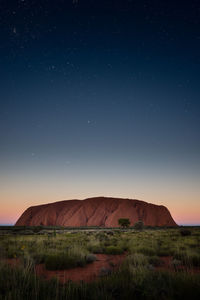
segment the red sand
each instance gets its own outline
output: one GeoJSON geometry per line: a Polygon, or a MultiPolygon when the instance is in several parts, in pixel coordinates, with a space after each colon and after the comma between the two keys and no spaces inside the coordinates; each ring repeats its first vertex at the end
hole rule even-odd
{"type": "Polygon", "coordinates": [[[182,265],[181,265],[174,267],[172,263],[173,259],[173,257],[171,256],[164,256],[166,257],[161,257],[161,259],[163,263],[163,265],[159,267],[156,267],[156,270],[161,270],[178,271],[183,271],[188,272],[193,274],[198,273],[200,273],[200,268],[198,267],[190,267],[182,265]]]}
{"type": "MultiPolygon", "coordinates": [[[[109,271],[116,270],[124,260],[127,254],[120,255],[116,255],[96,254],[97,260],[92,263],[88,264],[84,267],[80,267],[64,270],[60,270],[54,271],[46,270],[44,264],[39,264],[35,266],[35,271],[37,275],[45,279],[49,280],[49,279],[57,277],[61,283],[65,283],[70,280],[74,282],[81,282],[79,281],[90,282],[96,280],[100,275],[102,269],[109,271]]],[[[200,268],[188,268],[182,265],[178,266],[175,271],[175,268],[171,265],[173,257],[162,257],[163,265],[155,268],[156,271],[163,270],[168,270],[172,272],[177,271],[185,271],[193,274],[200,273],[200,268]]],[[[10,265],[14,267],[20,265],[19,259],[13,259],[4,260],[10,265]]]]}
{"type": "Polygon", "coordinates": [[[37,265],[36,268],[36,274],[37,274],[47,279],[51,279],[51,278],[56,276],[59,278],[60,282],[64,283],[70,280],[77,282],[81,281],[90,282],[94,280],[99,277],[102,268],[104,268],[111,271],[116,268],[121,264],[124,259],[126,255],[125,254],[121,255],[112,255],[100,254],[96,254],[97,258],[97,260],[92,263],[88,264],[84,267],[79,267],[65,270],[61,270],[53,271],[46,270],[44,264],[37,265]]]}

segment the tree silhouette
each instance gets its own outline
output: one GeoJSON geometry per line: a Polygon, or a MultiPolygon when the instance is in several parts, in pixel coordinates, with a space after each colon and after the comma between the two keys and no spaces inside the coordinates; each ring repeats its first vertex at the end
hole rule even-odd
{"type": "Polygon", "coordinates": [[[118,220],[118,224],[124,228],[126,228],[130,226],[130,220],[127,218],[121,218],[118,220]]]}
{"type": "Polygon", "coordinates": [[[144,228],[144,224],[142,220],[140,220],[134,224],[134,229],[139,230],[143,230],[144,228]]]}

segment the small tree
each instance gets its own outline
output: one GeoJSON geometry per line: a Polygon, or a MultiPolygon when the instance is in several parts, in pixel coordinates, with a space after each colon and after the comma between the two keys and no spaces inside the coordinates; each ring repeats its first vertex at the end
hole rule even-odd
{"type": "Polygon", "coordinates": [[[180,234],[183,236],[190,236],[191,234],[191,230],[184,228],[183,228],[180,230],[180,234]]]}
{"type": "Polygon", "coordinates": [[[143,230],[144,229],[144,225],[143,221],[140,220],[134,224],[134,229],[139,230],[143,230]]]}
{"type": "Polygon", "coordinates": [[[118,224],[124,228],[126,228],[130,226],[130,220],[127,218],[121,218],[118,220],[118,224]]]}

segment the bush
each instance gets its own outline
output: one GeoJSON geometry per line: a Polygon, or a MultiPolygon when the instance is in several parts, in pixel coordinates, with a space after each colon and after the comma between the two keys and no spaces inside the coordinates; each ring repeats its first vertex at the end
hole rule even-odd
{"type": "Polygon", "coordinates": [[[132,254],[127,257],[126,262],[127,266],[130,267],[130,266],[137,267],[143,267],[148,265],[148,260],[146,256],[140,253],[134,253],[136,254],[132,254]]]}
{"type": "Polygon", "coordinates": [[[86,257],[86,263],[91,263],[97,260],[97,257],[93,254],[88,254],[86,257]]]}
{"type": "Polygon", "coordinates": [[[45,258],[46,258],[44,253],[40,252],[42,253],[36,253],[32,254],[33,259],[36,265],[37,264],[44,263],[45,262],[45,258]]]}
{"type": "Polygon", "coordinates": [[[105,253],[108,254],[114,254],[112,255],[122,254],[123,253],[123,249],[117,246],[109,246],[105,248],[105,253]]]}
{"type": "Polygon", "coordinates": [[[134,229],[137,230],[143,230],[144,229],[144,225],[143,221],[139,220],[141,221],[136,222],[134,225],[134,229]]]}
{"type": "Polygon", "coordinates": [[[152,256],[148,258],[148,260],[149,264],[150,264],[156,267],[162,266],[164,263],[158,256],[152,256]]]}
{"type": "Polygon", "coordinates": [[[130,220],[127,218],[121,218],[118,220],[118,224],[124,228],[128,228],[130,225],[130,220]]]}
{"type": "Polygon", "coordinates": [[[140,300],[155,299],[181,300],[186,299],[198,300],[200,295],[200,280],[198,274],[171,272],[151,272],[146,268],[122,268],[117,272],[111,272],[111,270],[107,268],[102,268],[99,275],[103,277],[93,283],[84,283],[76,284],[71,282],[61,285],[55,280],[48,281],[36,276],[31,272],[28,273],[18,268],[14,269],[7,265],[0,265],[0,274],[4,275],[0,277],[0,299],[25,300],[45,299],[50,300],[61,299],[59,300],[69,299],[73,300],[82,299],[93,300],[114,299],[123,300],[136,299],[140,300]]]}
{"type": "Polygon", "coordinates": [[[190,236],[192,234],[191,231],[192,230],[186,229],[181,229],[180,232],[181,236],[190,236]]]}
{"type": "Polygon", "coordinates": [[[186,257],[186,252],[182,251],[175,251],[173,255],[173,259],[178,260],[182,261],[181,262],[185,261],[186,257]]]}
{"type": "Polygon", "coordinates": [[[38,233],[41,231],[42,231],[43,227],[40,225],[41,226],[37,226],[33,227],[33,232],[37,234],[38,233]]]}
{"type": "Polygon", "coordinates": [[[138,253],[141,253],[148,256],[154,256],[156,254],[154,249],[149,247],[138,247],[140,248],[136,249],[138,253]]]}
{"type": "Polygon", "coordinates": [[[108,240],[108,237],[105,233],[101,232],[96,235],[96,236],[99,240],[100,242],[108,240]]]}
{"type": "Polygon", "coordinates": [[[89,251],[95,254],[100,254],[104,252],[104,248],[100,245],[89,245],[88,248],[89,251]]]}
{"type": "Polygon", "coordinates": [[[113,231],[107,231],[106,234],[108,235],[112,235],[113,237],[114,233],[113,231]]]}
{"type": "Polygon", "coordinates": [[[169,256],[173,254],[173,252],[170,248],[166,247],[163,247],[159,248],[156,252],[157,256],[162,256],[160,257],[165,256],[169,256]]]}
{"type": "Polygon", "coordinates": [[[182,252],[178,253],[175,253],[174,255],[174,259],[176,259],[181,260],[182,264],[189,267],[200,267],[200,255],[195,253],[189,253],[182,252]]]}
{"type": "Polygon", "coordinates": [[[82,257],[79,257],[71,255],[68,253],[59,253],[57,254],[52,254],[47,256],[45,260],[45,265],[46,269],[51,270],[60,270],[77,267],[78,266],[84,266],[86,263],[86,259],[82,257]]]}
{"type": "Polygon", "coordinates": [[[171,264],[174,268],[175,270],[179,269],[177,268],[180,267],[182,263],[180,260],[174,259],[171,261],[171,264]]]}
{"type": "Polygon", "coordinates": [[[188,264],[194,267],[200,267],[200,255],[196,254],[189,254],[186,260],[186,263],[188,260],[188,264]]]}

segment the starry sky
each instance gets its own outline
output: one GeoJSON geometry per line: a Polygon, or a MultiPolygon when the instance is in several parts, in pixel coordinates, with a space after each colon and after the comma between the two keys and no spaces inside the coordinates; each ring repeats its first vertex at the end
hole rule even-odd
{"type": "Polygon", "coordinates": [[[0,89],[0,224],[14,224],[20,215],[28,206],[68,199],[85,198],[99,195],[137,199],[167,206],[178,224],[200,224],[200,46],[200,3],[196,0],[187,1],[141,0],[59,0],[55,1],[41,0],[22,0],[14,1],[0,0],[0,76],[1,80],[0,89]]]}

